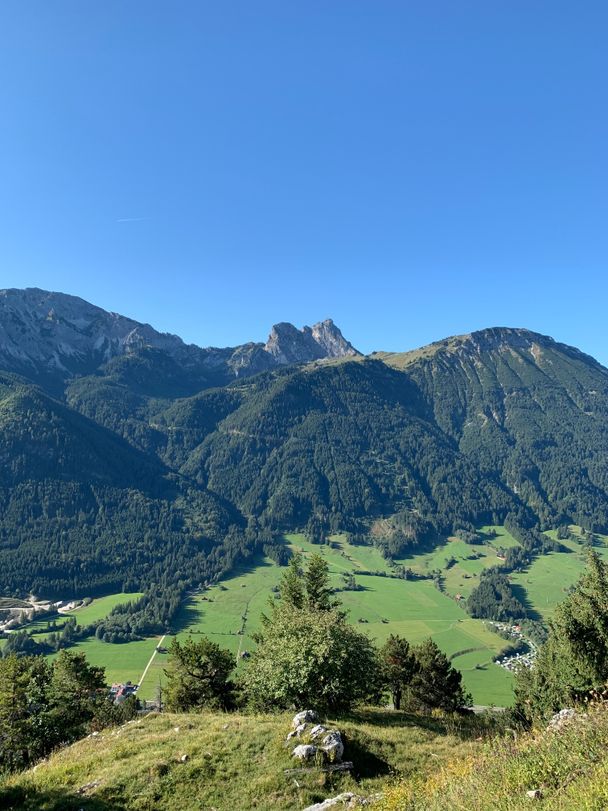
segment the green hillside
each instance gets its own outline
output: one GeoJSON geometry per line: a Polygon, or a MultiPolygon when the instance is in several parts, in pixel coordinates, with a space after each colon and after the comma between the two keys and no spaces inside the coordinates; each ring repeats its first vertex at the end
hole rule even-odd
{"type": "Polygon", "coordinates": [[[353,774],[331,775],[314,770],[293,775],[284,771],[295,767],[283,743],[290,726],[291,715],[242,715],[238,714],[152,715],[79,742],[55,753],[33,769],[0,780],[0,804],[9,811],[132,811],[199,811],[202,807],[225,811],[259,809],[299,809],[346,791],[375,799],[371,806],[379,811],[489,811],[518,811],[533,806],[550,811],[601,811],[608,802],[608,710],[601,704],[554,733],[540,729],[517,737],[486,737],[480,722],[451,722],[442,719],[368,710],[331,722],[343,732],[347,757],[354,762],[353,774]],[[532,802],[527,792],[538,792],[532,802]]]}
{"type": "MultiPolygon", "coordinates": [[[[279,574],[268,561],[284,561],[284,534],[295,531],[319,542],[335,533],[345,533],[357,546],[327,552],[338,587],[342,570],[359,580],[363,590],[342,592],[351,617],[380,642],[391,629],[416,641],[430,634],[455,658],[479,703],[507,703],[510,677],[491,663],[501,644],[482,623],[468,619],[460,604],[477,587],[482,572],[513,558],[510,587],[534,618],[545,618],[581,570],[582,548],[559,549],[546,532],[574,523],[597,533],[608,529],[608,370],[576,350],[526,330],[490,329],[440,342],[405,355],[388,354],[288,365],[211,388],[176,356],[143,344],[86,375],[67,378],[63,390],[45,390],[13,375],[0,373],[0,456],[5,460],[0,477],[0,596],[69,598],[143,591],[142,602],[101,622],[98,635],[106,641],[137,645],[135,675],[155,639],[190,628],[222,639],[236,653],[248,644],[260,607],[279,574]],[[409,580],[390,578],[391,561],[413,572],[409,580]],[[184,597],[211,583],[211,603],[200,595],[183,606],[184,597]],[[236,573],[244,583],[217,582],[236,573]]],[[[111,662],[121,659],[98,639],[82,642],[96,657],[99,644],[111,662]]],[[[149,692],[159,662],[155,658],[143,687],[149,692]]]]}
{"type": "Polygon", "coordinates": [[[202,808],[223,811],[258,809],[262,811],[299,809],[345,790],[368,795],[375,794],[396,777],[430,772],[459,753],[466,755],[479,749],[480,727],[415,716],[366,711],[333,722],[344,734],[346,754],[355,764],[353,774],[332,775],[315,770],[286,776],[285,770],[295,767],[284,744],[292,716],[284,714],[269,716],[229,714],[151,715],[115,730],[108,730],[58,752],[34,769],[0,781],[0,806],[15,811],[119,811],[198,811],[202,808]]]}
{"type": "Polygon", "coordinates": [[[452,811],[456,809],[471,811],[518,811],[532,806],[549,811],[601,811],[608,806],[608,708],[602,703],[557,731],[538,730],[515,739],[499,740],[484,748],[483,753],[455,760],[430,776],[419,775],[399,786],[387,789],[384,799],[377,804],[378,811],[452,811]]]}

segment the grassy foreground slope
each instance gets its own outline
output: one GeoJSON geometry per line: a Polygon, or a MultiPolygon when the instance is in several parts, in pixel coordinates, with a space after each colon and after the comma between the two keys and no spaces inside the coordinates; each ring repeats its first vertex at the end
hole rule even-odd
{"type": "Polygon", "coordinates": [[[404,777],[428,773],[458,754],[465,757],[481,748],[476,738],[480,729],[471,727],[468,718],[456,722],[377,711],[365,711],[334,723],[343,733],[346,748],[344,756],[354,763],[354,774],[327,774],[314,770],[293,775],[284,772],[297,766],[284,744],[292,715],[197,714],[193,715],[153,714],[113,730],[107,730],[56,753],[35,768],[0,782],[0,808],[24,811],[167,811],[199,811],[203,809],[229,811],[302,809],[309,804],[348,790],[367,795],[378,793],[397,776],[404,777]]]}
{"type": "MultiPolygon", "coordinates": [[[[331,582],[338,589],[344,585],[343,574],[353,573],[360,591],[339,591],[339,597],[348,613],[350,621],[381,645],[390,634],[398,634],[417,644],[430,635],[452,660],[455,666],[462,670],[465,683],[478,704],[508,705],[512,703],[512,675],[493,663],[493,658],[505,645],[504,640],[492,633],[482,621],[471,619],[457,602],[439,591],[431,580],[405,580],[394,577],[390,566],[375,547],[349,545],[343,536],[332,536],[332,546],[310,544],[300,533],[286,536],[293,550],[302,551],[306,557],[314,551],[324,556],[329,566],[331,582]]],[[[182,639],[190,634],[203,634],[237,655],[255,646],[251,637],[260,628],[260,614],[268,609],[267,602],[274,586],[278,585],[284,570],[261,557],[252,566],[235,571],[233,575],[200,595],[190,598],[177,619],[177,636],[182,639]]],[[[159,681],[163,682],[167,656],[159,653],[155,658],[140,689],[140,698],[153,698],[159,681]]]]}
{"type": "Polygon", "coordinates": [[[378,811],[515,811],[532,806],[549,811],[604,811],[608,806],[608,707],[604,704],[592,708],[587,714],[577,717],[573,723],[554,731],[543,730],[515,739],[503,740],[488,746],[483,753],[455,760],[430,775],[418,775],[398,786],[388,789],[378,811]],[[538,793],[533,797],[528,796],[528,792],[538,793]]]}

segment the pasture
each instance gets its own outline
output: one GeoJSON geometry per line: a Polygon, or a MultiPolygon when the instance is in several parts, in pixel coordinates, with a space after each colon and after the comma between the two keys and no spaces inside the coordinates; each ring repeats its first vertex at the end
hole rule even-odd
{"type": "MultiPolygon", "coordinates": [[[[81,652],[85,654],[89,663],[96,666],[105,667],[107,683],[130,681],[134,683],[138,682],[159,641],[156,637],[120,644],[113,644],[104,642],[92,636],[77,643],[68,649],[72,652],[81,652]]],[[[52,654],[47,658],[51,661],[58,654],[52,654]]]]}
{"type": "Polygon", "coordinates": [[[483,569],[501,565],[502,561],[498,551],[518,544],[502,526],[484,526],[479,529],[481,543],[469,544],[452,536],[428,552],[421,552],[405,558],[398,562],[422,575],[427,576],[435,571],[440,571],[446,593],[453,597],[460,596],[466,599],[477,585],[483,569]]]}
{"type": "MultiPolygon", "coordinates": [[[[482,621],[470,618],[456,596],[466,598],[478,582],[482,569],[501,564],[500,550],[518,543],[501,527],[481,527],[481,543],[468,544],[452,536],[437,547],[397,561],[420,577],[408,581],[395,576],[394,570],[375,547],[350,545],[342,535],[331,536],[331,545],[311,545],[301,533],[284,536],[293,551],[299,550],[306,556],[318,551],[328,562],[331,578],[351,622],[381,645],[391,633],[402,635],[415,644],[431,636],[463,673],[464,682],[478,704],[509,705],[512,701],[512,674],[494,664],[492,659],[506,643],[482,621]],[[358,590],[344,590],[345,576],[353,574],[358,590]],[[440,573],[443,592],[438,589],[428,575],[440,573]]],[[[205,635],[233,653],[240,669],[244,664],[239,654],[254,648],[252,636],[260,627],[260,614],[269,610],[268,602],[284,571],[268,559],[261,556],[234,570],[230,576],[207,590],[187,597],[174,623],[174,634],[180,639],[205,635]]],[[[570,551],[554,552],[537,558],[526,571],[509,575],[516,592],[534,615],[547,619],[585,568],[585,547],[578,528],[572,527],[573,539],[561,543],[570,551]]],[[[108,681],[138,681],[158,645],[158,637],[117,645],[107,644],[92,637],[76,644],[72,650],[82,650],[93,664],[105,667],[108,681]]],[[[82,626],[104,617],[117,605],[140,597],[139,593],[108,595],[74,611],[53,617],[60,628],[67,616],[74,616],[82,626]]],[[[156,653],[139,693],[142,699],[153,698],[164,676],[168,655],[156,653]]],[[[49,632],[47,619],[29,623],[28,629],[41,636],[49,632]]],[[[607,539],[599,535],[596,550],[608,559],[607,539]]],[[[162,646],[168,648],[172,637],[168,635],[162,646]]]]}
{"type": "MultiPolygon", "coordinates": [[[[392,569],[375,547],[349,545],[343,536],[332,536],[332,546],[310,544],[302,535],[290,534],[285,537],[292,549],[302,551],[305,556],[318,551],[327,561],[333,586],[343,588],[343,574],[352,573],[361,590],[338,592],[352,623],[381,645],[391,633],[402,635],[416,644],[430,635],[463,671],[464,682],[473,693],[476,703],[506,705],[512,702],[511,675],[492,662],[493,656],[506,644],[482,622],[468,617],[457,601],[440,592],[430,580],[405,580],[390,576],[392,569]]],[[[266,559],[259,558],[203,593],[189,597],[175,622],[177,639],[203,634],[237,655],[255,646],[251,636],[260,626],[260,614],[268,609],[268,600],[282,575],[282,569],[266,559]]],[[[139,693],[142,698],[153,698],[167,662],[166,654],[157,654],[139,693]]]]}
{"type": "Polygon", "coordinates": [[[134,601],[144,595],[140,592],[131,593],[117,593],[93,599],[89,604],[68,612],[59,613],[33,621],[22,627],[35,636],[45,635],[54,630],[60,630],[67,619],[73,617],[80,626],[85,626],[104,618],[118,605],[134,601]]]}
{"type": "MultiPolygon", "coordinates": [[[[73,652],[80,651],[85,653],[90,664],[105,667],[107,682],[127,681],[138,682],[158,642],[157,637],[121,644],[109,644],[90,636],[70,647],[73,652]]],[[[140,591],[132,593],[118,593],[95,599],[89,604],[68,613],[56,614],[51,617],[34,621],[23,627],[39,641],[45,637],[54,628],[48,624],[55,622],[57,631],[61,629],[68,617],[75,617],[80,625],[86,625],[103,618],[117,605],[138,599],[141,595],[140,591]]],[[[51,662],[57,654],[51,654],[47,657],[51,662]]],[[[0,640],[0,649],[6,641],[0,640]]]]}
{"type": "MultiPolygon", "coordinates": [[[[509,576],[518,597],[540,618],[547,619],[551,616],[557,605],[564,600],[585,569],[586,563],[586,547],[582,542],[579,527],[570,527],[575,539],[559,542],[571,551],[565,552],[554,552],[538,557],[525,571],[514,573],[509,576]]],[[[608,561],[608,548],[606,536],[598,536],[598,544],[593,549],[608,561]]],[[[546,533],[555,539],[555,532],[546,533]]]]}

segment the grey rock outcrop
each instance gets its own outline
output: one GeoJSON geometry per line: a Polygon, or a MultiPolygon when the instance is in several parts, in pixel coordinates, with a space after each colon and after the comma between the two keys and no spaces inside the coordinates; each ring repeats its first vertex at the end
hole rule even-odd
{"type": "Polygon", "coordinates": [[[313,759],[316,755],[318,751],[318,747],[308,744],[300,744],[293,749],[292,756],[295,758],[302,761],[308,761],[313,759]]]}
{"type": "Polygon", "coordinates": [[[341,762],[344,751],[344,746],[340,732],[336,730],[332,730],[322,739],[322,743],[320,747],[326,754],[331,762],[341,762]]]}
{"type": "Polygon", "coordinates": [[[329,798],[320,803],[313,804],[304,809],[304,811],[327,811],[334,808],[355,808],[370,805],[374,798],[367,798],[357,795],[352,792],[344,792],[332,798],[329,798]]]}
{"type": "Polygon", "coordinates": [[[297,713],[292,720],[292,727],[295,731],[300,725],[310,723],[315,723],[319,721],[318,715],[315,711],[311,710],[305,710],[297,713]]]}
{"type": "Polygon", "coordinates": [[[317,713],[312,710],[304,710],[296,714],[292,720],[292,729],[287,736],[287,742],[297,737],[303,739],[303,743],[295,747],[293,751],[293,757],[306,760],[320,753],[325,761],[334,764],[341,763],[344,752],[344,745],[340,731],[335,729],[329,729],[320,723],[317,713]],[[310,724],[314,724],[311,729],[310,724]]]}
{"type": "Polygon", "coordinates": [[[550,731],[558,731],[572,722],[576,716],[576,710],[573,708],[564,708],[552,716],[548,724],[547,729],[550,731]]]}

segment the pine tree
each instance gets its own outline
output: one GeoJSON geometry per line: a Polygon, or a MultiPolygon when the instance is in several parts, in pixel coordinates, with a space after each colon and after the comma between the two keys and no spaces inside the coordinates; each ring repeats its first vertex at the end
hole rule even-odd
{"type": "Polygon", "coordinates": [[[608,565],[592,550],[588,551],[588,568],[566,600],[558,606],[549,624],[549,634],[536,659],[534,668],[531,672],[518,674],[515,690],[517,707],[528,719],[551,713],[565,706],[584,700],[597,689],[603,688],[608,680],[608,565]]]}
{"type": "Polygon", "coordinates": [[[326,611],[336,607],[338,603],[332,599],[333,591],[330,585],[329,578],[329,568],[327,563],[323,557],[318,553],[314,553],[310,558],[307,568],[304,575],[304,583],[306,595],[306,604],[312,610],[319,610],[326,611]]]}
{"type": "Polygon", "coordinates": [[[410,688],[412,681],[418,670],[418,663],[408,641],[402,637],[390,635],[380,652],[380,658],[383,681],[390,692],[393,704],[395,710],[399,710],[401,706],[403,695],[410,688]]]}
{"type": "Polygon", "coordinates": [[[305,602],[305,598],[302,567],[302,554],[296,553],[290,559],[287,569],[283,575],[280,584],[280,590],[281,600],[286,604],[290,605],[295,608],[302,608],[305,602]]]}
{"type": "Polygon", "coordinates": [[[447,711],[454,711],[472,703],[472,697],[464,689],[462,683],[462,674],[452,666],[446,655],[439,648],[433,640],[429,638],[414,648],[413,652],[417,663],[417,670],[411,682],[412,696],[425,708],[438,708],[447,711]]]}
{"type": "Polygon", "coordinates": [[[234,670],[235,661],[232,653],[221,648],[215,643],[204,637],[196,642],[189,638],[182,644],[174,637],[170,649],[169,667],[166,671],[167,683],[164,693],[164,698],[167,708],[173,711],[187,712],[207,707],[225,710],[234,706],[234,685],[229,679],[230,673],[234,670]]]}

